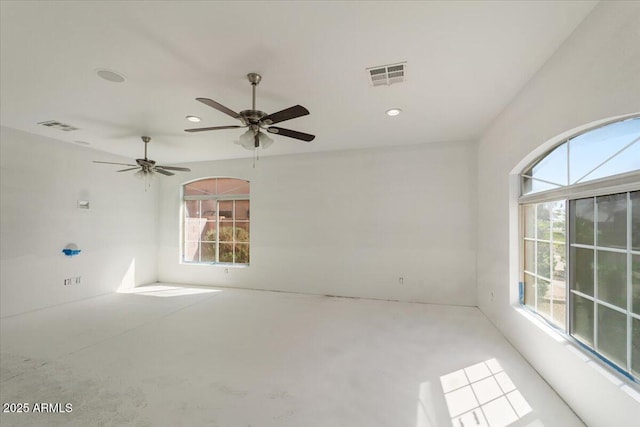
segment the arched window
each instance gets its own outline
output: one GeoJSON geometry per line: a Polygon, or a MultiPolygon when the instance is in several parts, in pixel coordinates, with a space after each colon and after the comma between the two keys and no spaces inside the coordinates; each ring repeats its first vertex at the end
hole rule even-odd
{"type": "Polygon", "coordinates": [[[186,263],[215,264],[235,264],[248,265],[250,260],[250,186],[248,181],[231,178],[208,178],[187,183],[183,187],[183,232],[182,261],[186,263]]]}
{"type": "Polygon", "coordinates": [[[640,376],[640,117],[634,117],[592,129],[565,140],[527,167],[521,175],[521,304],[534,311],[583,346],[588,348],[627,376],[637,380],[640,376]]]}

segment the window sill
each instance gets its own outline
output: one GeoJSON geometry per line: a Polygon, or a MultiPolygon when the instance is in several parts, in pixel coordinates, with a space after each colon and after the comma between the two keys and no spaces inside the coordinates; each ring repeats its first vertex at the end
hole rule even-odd
{"type": "Polygon", "coordinates": [[[518,313],[560,345],[563,345],[581,361],[596,371],[615,386],[623,391],[638,403],[640,403],[640,383],[625,375],[610,366],[599,357],[582,347],[580,343],[572,337],[565,333],[551,326],[538,315],[532,312],[528,309],[518,304],[511,307],[518,313]]]}
{"type": "Polygon", "coordinates": [[[220,263],[212,263],[192,262],[180,261],[180,265],[198,266],[211,267],[216,267],[228,269],[242,269],[249,268],[251,264],[242,264],[220,263]]]}

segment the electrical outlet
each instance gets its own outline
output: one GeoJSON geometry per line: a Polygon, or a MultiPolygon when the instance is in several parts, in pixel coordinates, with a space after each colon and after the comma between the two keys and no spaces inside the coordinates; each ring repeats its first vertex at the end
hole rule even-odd
{"type": "Polygon", "coordinates": [[[405,284],[404,283],[404,277],[402,276],[400,276],[398,280],[398,283],[401,285],[405,284]]]}
{"type": "Polygon", "coordinates": [[[80,284],[81,282],[81,276],[77,276],[76,278],[75,276],[75,284],[80,284]]]}
{"type": "Polygon", "coordinates": [[[65,280],[64,278],[64,286],[67,286],[71,284],[71,280],[70,278],[66,278],[65,280]]]}

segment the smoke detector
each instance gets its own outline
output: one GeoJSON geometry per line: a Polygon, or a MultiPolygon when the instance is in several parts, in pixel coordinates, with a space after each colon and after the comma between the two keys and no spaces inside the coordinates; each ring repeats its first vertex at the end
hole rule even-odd
{"type": "Polygon", "coordinates": [[[406,71],[406,62],[400,62],[402,63],[391,64],[367,68],[367,71],[369,79],[369,83],[373,86],[387,86],[395,83],[399,83],[405,81],[406,71]]]}

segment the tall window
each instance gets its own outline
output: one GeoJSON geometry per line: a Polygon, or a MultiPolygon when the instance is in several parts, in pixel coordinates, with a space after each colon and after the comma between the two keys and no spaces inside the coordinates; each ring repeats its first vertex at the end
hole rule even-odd
{"type": "Polygon", "coordinates": [[[521,174],[522,285],[523,293],[521,303],[599,355],[616,368],[632,378],[640,379],[640,117],[635,117],[596,128],[565,140],[536,161],[521,174]]]}
{"type": "Polygon", "coordinates": [[[244,180],[229,178],[210,178],[191,182],[183,185],[183,237],[182,258],[183,262],[207,264],[249,264],[250,258],[250,217],[249,182],[244,180]]]}

